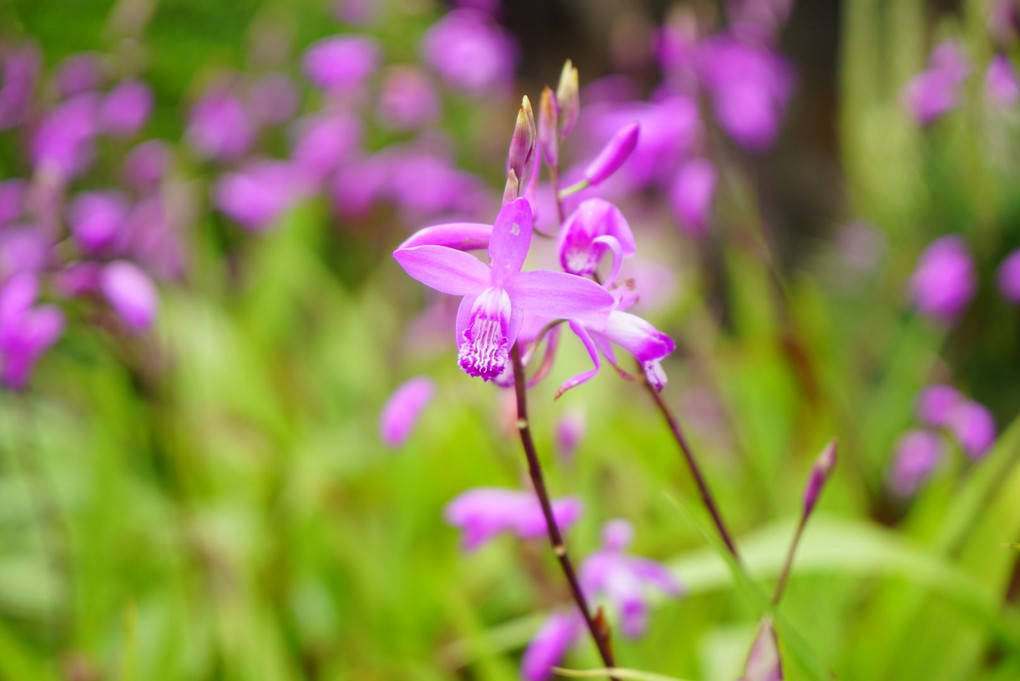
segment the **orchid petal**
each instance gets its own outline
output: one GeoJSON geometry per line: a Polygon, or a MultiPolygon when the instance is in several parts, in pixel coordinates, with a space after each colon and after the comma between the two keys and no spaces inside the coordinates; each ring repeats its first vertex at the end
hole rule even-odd
{"type": "Polygon", "coordinates": [[[586,382],[598,374],[601,367],[601,363],[598,351],[591,337],[585,329],[581,325],[574,322],[569,323],[571,329],[581,341],[587,351],[593,363],[594,368],[576,375],[568,379],[560,386],[553,399],[558,399],[565,392],[586,382]]]}
{"type": "Polygon", "coordinates": [[[504,286],[517,306],[532,313],[555,318],[571,318],[609,308],[616,301],[612,295],[590,280],[565,273],[541,270],[518,273],[505,282],[504,286]]]}
{"type": "Polygon", "coordinates": [[[445,246],[424,245],[411,248],[396,250],[393,255],[397,261],[411,277],[435,290],[452,295],[476,295],[489,285],[490,271],[488,267],[473,256],[445,246]]]}
{"type": "Polygon", "coordinates": [[[427,227],[420,229],[400,245],[398,249],[405,249],[425,245],[432,245],[443,246],[462,251],[481,249],[487,248],[489,243],[492,231],[492,225],[480,223],[447,223],[427,227]]]}
{"type": "Polygon", "coordinates": [[[624,255],[621,243],[614,236],[605,235],[594,238],[592,244],[599,244],[607,248],[612,253],[612,263],[610,273],[605,283],[606,286],[611,286],[615,281],[620,269],[624,255]]]}
{"type": "Polygon", "coordinates": [[[557,666],[581,633],[583,623],[575,612],[554,613],[541,627],[525,651],[522,661],[522,676],[527,681],[545,681],[553,676],[553,666],[557,666]]]}
{"type": "Polygon", "coordinates": [[[488,252],[492,268],[492,281],[498,285],[516,274],[520,272],[526,258],[532,237],[533,217],[531,207],[526,199],[518,198],[503,207],[496,218],[492,231],[488,252]]]}

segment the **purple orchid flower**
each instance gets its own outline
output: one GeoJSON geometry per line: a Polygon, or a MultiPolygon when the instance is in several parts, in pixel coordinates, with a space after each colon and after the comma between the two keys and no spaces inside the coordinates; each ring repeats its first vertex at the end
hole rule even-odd
{"type": "Polygon", "coordinates": [[[317,181],[323,180],[356,152],[361,144],[363,134],[361,123],[356,116],[343,112],[335,112],[297,120],[294,129],[294,140],[291,157],[297,167],[317,181]]]}
{"type": "Polygon", "coordinates": [[[68,57],[59,66],[55,75],[54,80],[61,95],[69,97],[93,90],[98,87],[102,78],[102,69],[98,55],[89,53],[80,53],[68,57]]]}
{"type": "Polygon", "coordinates": [[[684,164],[674,179],[670,193],[671,205],[682,229],[692,236],[703,237],[708,230],[708,221],[715,192],[717,179],[715,168],[711,162],[703,159],[695,159],[684,164]]]}
{"type": "Polygon", "coordinates": [[[973,263],[964,240],[957,236],[946,236],[934,241],[922,252],[911,281],[911,286],[915,307],[922,313],[946,323],[954,322],[969,303],[977,286],[973,263]]]}
{"type": "Polygon", "coordinates": [[[378,106],[379,119],[382,124],[393,130],[409,130],[427,125],[435,121],[439,114],[440,104],[436,91],[426,75],[414,67],[394,67],[387,74],[382,83],[378,106]]]}
{"type": "Polygon", "coordinates": [[[29,190],[29,183],[22,179],[12,179],[0,182],[0,228],[23,217],[29,190]]]}
{"type": "Polygon", "coordinates": [[[987,69],[984,84],[986,94],[991,101],[1003,108],[1013,106],[1020,98],[1020,83],[1016,72],[1007,55],[1000,54],[993,57],[987,69]]]}
{"type": "Polygon", "coordinates": [[[72,236],[82,252],[89,254],[97,254],[107,250],[116,243],[122,234],[129,207],[124,197],[117,192],[84,192],[71,200],[68,209],[69,220],[72,236]]]}
{"type": "Polygon", "coordinates": [[[34,167],[48,169],[64,179],[73,177],[84,171],[93,160],[93,139],[97,131],[100,98],[94,93],[85,93],[67,100],[50,111],[35,131],[31,141],[30,155],[34,167]]]}
{"type": "Polygon", "coordinates": [[[501,210],[495,221],[488,249],[490,265],[485,265],[469,254],[443,246],[424,245],[394,251],[394,257],[410,276],[438,291],[463,297],[458,314],[456,334],[459,364],[470,375],[489,381],[504,372],[509,365],[509,351],[516,341],[524,312],[555,318],[571,318],[581,315],[592,315],[613,305],[613,297],[593,282],[568,274],[541,270],[521,272],[530,245],[533,219],[530,204],[524,199],[516,199],[501,210]]]}
{"type": "MultiPolygon", "coordinates": [[[[444,512],[446,522],[463,530],[462,545],[465,551],[473,551],[501,532],[511,532],[523,540],[544,536],[548,528],[538,499],[533,492],[496,488],[476,488],[463,493],[448,504],[444,512]]],[[[579,519],[582,509],[581,502],[575,498],[569,497],[551,501],[554,520],[561,530],[566,530],[579,519]]]]}
{"type": "Polygon", "coordinates": [[[0,291],[0,381],[6,387],[13,390],[23,390],[38,358],[55,343],[63,331],[64,317],[60,309],[49,305],[36,306],[35,302],[38,295],[38,283],[34,274],[22,273],[9,278],[0,291]]]}
{"type": "Polygon", "coordinates": [[[947,41],[937,46],[930,55],[928,68],[916,76],[908,83],[903,92],[904,101],[912,117],[921,125],[928,125],[958,106],[959,102],[959,90],[970,71],[968,60],[962,50],[955,42],[947,41]]]}
{"type": "Polygon", "coordinates": [[[566,220],[558,235],[558,249],[560,263],[565,272],[581,276],[589,276],[595,272],[602,257],[608,251],[613,257],[612,269],[608,279],[615,280],[623,259],[634,255],[636,251],[635,239],[628,222],[619,209],[611,203],[602,199],[595,198],[584,200],[566,220]]]}
{"type": "Polygon", "coordinates": [[[132,149],[124,159],[121,172],[121,176],[126,185],[138,192],[143,194],[153,191],[159,184],[166,173],[171,161],[171,151],[165,142],[158,140],[150,140],[140,144],[132,149]]]}
{"type": "Polygon", "coordinates": [[[983,457],[994,444],[996,433],[994,418],[987,408],[976,401],[966,400],[955,408],[949,419],[949,427],[966,456],[972,460],[977,460],[983,457]]]}
{"type": "Polygon", "coordinates": [[[409,436],[422,411],[432,399],[435,393],[435,383],[427,377],[419,376],[409,380],[396,389],[387,402],[380,415],[380,431],[383,442],[389,447],[394,448],[402,446],[409,436]]]}
{"type": "Polygon", "coordinates": [[[522,677],[527,681],[547,681],[552,678],[553,668],[561,662],[568,651],[583,634],[586,626],[584,620],[576,610],[555,613],[548,618],[532,639],[522,658],[521,669],[522,677]]]}
{"type": "Polygon", "coordinates": [[[953,413],[964,400],[956,389],[947,385],[935,384],[925,388],[918,399],[917,406],[917,416],[922,423],[930,427],[939,428],[948,426],[952,418],[953,413]]]}
{"type": "Polygon", "coordinates": [[[248,230],[260,231],[274,225],[282,214],[301,198],[307,187],[300,173],[296,173],[292,164],[278,161],[260,160],[246,164],[241,170],[223,175],[217,182],[214,191],[215,201],[220,210],[248,230]]]}

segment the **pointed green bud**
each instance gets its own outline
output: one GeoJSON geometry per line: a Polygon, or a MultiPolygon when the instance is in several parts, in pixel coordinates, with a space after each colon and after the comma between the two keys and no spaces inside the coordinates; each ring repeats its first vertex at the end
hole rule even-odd
{"type": "Polygon", "coordinates": [[[578,70],[574,67],[571,61],[567,60],[564,65],[556,91],[556,98],[558,105],[558,120],[560,139],[568,136],[578,119],[580,110],[578,70]]]}

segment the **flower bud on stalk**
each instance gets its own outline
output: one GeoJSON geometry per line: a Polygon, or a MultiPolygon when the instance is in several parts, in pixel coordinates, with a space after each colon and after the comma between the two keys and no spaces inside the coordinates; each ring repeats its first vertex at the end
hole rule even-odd
{"type": "Polygon", "coordinates": [[[520,185],[515,171],[511,168],[508,173],[504,191],[502,206],[505,206],[520,197],[520,185]]]}
{"type": "Polygon", "coordinates": [[[521,186],[526,186],[531,173],[534,167],[537,136],[537,130],[533,110],[528,97],[524,96],[519,110],[513,135],[510,144],[507,163],[509,171],[514,172],[518,181],[521,186]]]}
{"type": "Polygon", "coordinates": [[[584,178],[590,186],[596,186],[605,180],[618,170],[629,157],[637,145],[640,128],[639,124],[635,122],[618,131],[595,159],[585,169],[584,178]]]}
{"type": "Polygon", "coordinates": [[[555,95],[558,106],[558,120],[559,134],[561,139],[568,136],[576,123],[579,116],[580,103],[579,98],[578,71],[573,65],[571,61],[567,60],[564,65],[555,95]]]}
{"type": "Polygon", "coordinates": [[[776,634],[769,616],[765,616],[760,623],[757,635],[748,656],[743,674],[738,681],[783,681],[783,672],[776,634]]]}
{"type": "Polygon", "coordinates": [[[814,464],[805,490],[803,512],[805,518],[811,514],[825,484],[835,467],[837,450],[836,441],[832,440],[827,445],[814,464]]]}
{"type": "Polygon", "coordinates": [[[557,128],[558,124],[558,105],[556,96],[548,86],[543,89],[540,101],[538,124],[538,142],[543,157],[550,166],[558,166],[558,154],[559,140],[557,128]]]}

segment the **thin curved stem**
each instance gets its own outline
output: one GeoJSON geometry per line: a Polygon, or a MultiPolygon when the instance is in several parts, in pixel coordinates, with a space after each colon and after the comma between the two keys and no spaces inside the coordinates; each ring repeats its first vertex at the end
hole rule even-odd
{"type": "Polygon", "coordinates": [[[664,401],[661,395],[648,381],[643,380],[644,386],[666,421],[699,491],[701,499],[709,513],[723,541],[732,555],[737,561],[742,562],[738,550],[716,504],[705,477],[685,436],[678,420],[664,401]]]}
{"type": "Polygon", "coordinates": [[[602,622],[600,617],[596,620],[581,588],[576,571],[568,554],[560,531],[556,523],[540,463],[531,433],[527,410],[527,394],[523,367],[519,347],[515,344],[510,352],[513,365],[517,413],[517,426],[524,451],[527,459],[529,475],[545,519],[550,543],[569,585],[572,596],[583,618],[605,666],[609,668],[615,667],[608,629],[602,622]]]}

